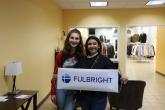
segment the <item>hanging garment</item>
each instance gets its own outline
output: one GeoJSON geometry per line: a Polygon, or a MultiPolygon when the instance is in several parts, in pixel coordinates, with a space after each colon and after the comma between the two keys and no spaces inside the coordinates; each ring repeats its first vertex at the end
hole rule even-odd
{"type": "Polygon", "coordinates": [[[128,44],[127,47],[127,55],[131,55],[131,51],[132,51],[133,44],[128,44]]]}
{"type": "Polygon", "coordinates": [[[150,44],[144,43],[137,43],[139,44],[134,44],[132,47],[131,54],[135,56],[144,57],[150,58],[155,56],[155,53],[154,46],[150,44]]]}
{"type": "Polygon", "coordinates": [[[106,53],[107,49],[106,44],[104,43],[102,43],[102,55],[105,56],[107,55],[107,51],[106,53]]]}
{"type": "Polygon", "coordinates": [[[107,57],[110,58],[114,58],[115,53],[114,48],[114,46],[109,43],[105,46],[107,46],[107,57]]]}
{"type": "Polygon", "coordinates": [[[141,33],[139,39],[140,42],[142,43],[146,43],[147,37],[146,33],[141,33]]]}
{"type": "Polygon", "coordinates": [[[131,42],[139,42],[139,36],[140,38],[139,34],[134,34],[131,38],[131,42]]]}

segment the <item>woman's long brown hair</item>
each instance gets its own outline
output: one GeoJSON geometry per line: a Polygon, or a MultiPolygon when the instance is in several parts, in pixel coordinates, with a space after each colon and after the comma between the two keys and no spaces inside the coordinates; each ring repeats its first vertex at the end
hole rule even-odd
{"type": "Polygon", "coordinates": [[[63,59],[66,59],[70,53],[72,48],[69,43],[69,39],[72,33],[77,33],[79,35],[80,41],[76,48],[75,52],[76,56],[77,61],[78,60],[82,57],[84,57],[84,48],[82,38],[81,32],[77,29],[72,29],[68,34],[65,41],[63,50],[63,54],[65,58],[63,59]]]}

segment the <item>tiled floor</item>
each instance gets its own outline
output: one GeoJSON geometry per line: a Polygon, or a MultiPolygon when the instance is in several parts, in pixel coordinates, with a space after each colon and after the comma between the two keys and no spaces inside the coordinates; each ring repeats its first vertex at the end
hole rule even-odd
{"type": "Polygon", "coordinates": [[[133,79],[144,80],[146,81],[146,86],[144,92],[143,103],[143,107],[139,110],[165,110],[165,77],[160,75],[156,73],[155,72],[154,61],[150,60],[145,61],[143,60],[135,61],[137,60],[128,60],[127,63],[127,74],[129,78],[129,79],[133,79]]]}
{"type": "MultiPolygon", "coordinates": [[[[146,81],[146,85],[144,93],[143,102],[143,107],[139,110],[165,110],[165,77],[160,75],[156,73],[155,72],[154,62],[151,60],[144,61],[140,60],[141,61],[131,60],[127,60],[127,75],[129,79],[136,80],[136,79],[140,80],[144,80],[146,81]]],[[[40,107],[40,109],[38,110],[56,110],[56,106],[51,103],[50,98],[40,107]]],[[[110,109],[109,108],[109,105],[108,104],[106,110],[110,109]]]]}

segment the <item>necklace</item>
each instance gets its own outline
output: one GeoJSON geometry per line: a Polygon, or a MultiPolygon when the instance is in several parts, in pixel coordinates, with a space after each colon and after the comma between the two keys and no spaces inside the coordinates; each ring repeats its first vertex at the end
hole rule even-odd
{"type": "Polygon", "coordinates": [[[91,70],[97,62],[97,61],[99,57],[99,54],[94,61],[91,67],[91,70]]]}

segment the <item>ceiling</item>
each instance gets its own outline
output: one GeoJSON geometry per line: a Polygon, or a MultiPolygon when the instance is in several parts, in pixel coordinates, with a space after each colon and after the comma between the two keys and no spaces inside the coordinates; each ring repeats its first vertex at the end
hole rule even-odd
{"type": "Polygon", "coordinates": [[[118,8],[148,8],[161,7],[165,7],[165,3],[164,5],[154,6],[148,6],[144,5],[150,0],[53,0],[63,9],[101,9],[99,8],[103,9],[118,8]],[[108,7],[90,7],[89,4],[90,1],[108,1],[108,7]]]}

